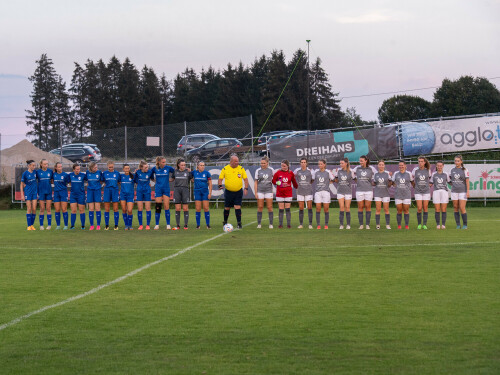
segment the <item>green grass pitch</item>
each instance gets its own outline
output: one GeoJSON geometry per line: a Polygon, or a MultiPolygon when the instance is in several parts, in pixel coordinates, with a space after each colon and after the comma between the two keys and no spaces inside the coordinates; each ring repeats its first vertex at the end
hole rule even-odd
{"type": "MultiPolygon", "coordinates": [[[[24,213],[18,210],[0,212],[0,326],[24,315],[89,291],[151,263],[206,240],[213,239],[91,294],[39,313],[0,330],[0,374],[391,374],[500,374],[500,208],[469,208],[469,230],[455,230],[452,208],[448,210],[447,231],[435,230],[433,209],[429,215],[430,230],[415,230],[415,209],[411,211],[411,231],[375,230],[373,214],[371,230],[338,231],[338,209],[332,209],[330,230],[296,229],[299,214],[293,213],[293,229],[268,229],[266,220],[259,231],[253,223],[238,231],[213,238],[221,232],[222,210],[212,210],[213,230],[161,231],[63,231],[26,232],[24,213]]],[[[244,208],[244,224],[256,220],[255,208],[244,208]]],[[[391,209],[393,229],[395,225],[395,211],[391,209]]],[[[353,223],[357,223],[357,214],[353,211],[353,223]]]]}

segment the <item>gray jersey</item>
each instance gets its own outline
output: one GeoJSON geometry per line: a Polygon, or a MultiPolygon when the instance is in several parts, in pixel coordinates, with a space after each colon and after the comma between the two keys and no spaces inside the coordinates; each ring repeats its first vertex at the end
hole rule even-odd
{"type": "Polygon", "coordinates": [[[301,170],[303,169],[299,168],[294,171],[296,182],[297,180],[298,187],[296,193],[303,196],[312,195],[312,186],[311,181],[313,180],[313,176],[311,170],[307,169],[305,170],[301,170]]]}
{"type": "Polygon", "coordinates": [[[362,166],[356,166],[353,171],[356,179],[357,186],[356,190],[360,192],[368,192],[372,191],[372,183],[373,177],[376,172],[374,168],[369,166],[365,168],[360,167],[362,166]]]}
{"type": "Polygon", "coordinates": [[[418,194],[429,194],[430,192],[430,177],[431,175],[430,170],[423,168],[425,169],[419,169],[421,168],[417,167],[412,171],[412,176],[415,182],[415,193],[418,194]]]}
{"type": "Polygon", "coordinates": [[[433,183],[434,189],[435,190],[443,190],[448,191],[448,183],[447,185],[448,179],[448,174],[444,172],[442,173],[435,172],[432,174],[431,181],[432,185],[433,183]]]}
{"type": "Polygon", "coordinates": [[[385,172],[379,172],[375,173],[374,178],[375,185],[374,192],[374,197],[383,198],[388,197],[390,196],[389,191],[390,176],[388,172],[384,171],[385,172]]]}
{"type": "Polygon", "coordinates": [[[454,167],[450,172],[449,176],[449,180],[451,184],[451,192],[454,193],[465,193],[467,192],[466,183],[466,179],[469,178],[469,171],[466,169],[458,168],[454,167]]]}
{"type": "Polygon", "coordinates": [[[272,181],[274,173],[273,169],[268,167],[267,169],[258,168],[255,173],[255,181],[257,181],[258,182],[257,187],[257,192],[260,193],[273,193],[273,186],[272,181]]]}
{"type": "Polygon", "coordinates": [[[403,173],[399,171],[394,174],[392,180],[394,181],[396,189],[395,190],[395,199],[401,199],[399,200],[407,199],[411,199],[411,182],[413,179],[411,174],[407,171],[403,173]]]}
{"type": "Polygon", "coordinates": [[[349,171],[339,168],[336,173],[336,177],[338,180],[337,194],[347,195],[351,195],[352,193],[352,185],[353,175],[354,177],[353,171],[349,171]]]}
{"type": "Polygon", "coordinates": [[[174,189],[179,188],[189,188],[189,182],[191,177],[191,173],[187,170],[181,171],[177,169],[175,169],[173,174],[171,175],[174,179],[174,189]]]}
{"type": "Polygon", "coordinates": [[[333,175],[330,170],[326,170],[322,172],[320,170],[316,170],[313,175],[313,179],[315,180],[316,186],[316,192],[325,191],[330,191],[329,188],[330,181],[334,179],[333,175]]]}

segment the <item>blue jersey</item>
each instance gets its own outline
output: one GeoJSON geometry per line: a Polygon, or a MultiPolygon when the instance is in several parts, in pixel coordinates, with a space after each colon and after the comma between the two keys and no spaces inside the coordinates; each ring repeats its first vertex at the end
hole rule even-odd
{"type": "Polygon", "coordinates": [[[155,179],[155,188],[162,188],[168,191],[170,190],[169,180],[171,175],[173,175],[175,171],[171,166],[166,166],[162,168],[157,168],[156,166],[152,168],[152,175],[155,179]]]}
{"type": "Polygon", "coordinates": [[[84,182],[87,180],[87,175],[81,172],[77,175],[73,172],[69,174],[69,177],[71,185],[71,194],[80,195],[85,194],[84,182]]]}
{"type": "Polygon", "coordinates": [[[132,177],[128,174],[121,173],[120,175],[121,189],[121,193],[130,194],[133,196],[134,192],[134,177],[132,177]]]}
{"type": "Polygon", "coordinates": [[[90,171],[86,171],[86,176],[88,181],[88,185],[87,190],[101,190],[102,172],[99,170],[95,171],[97,172],[91,173],[90,171]]]}
{"type": "Polygon", "coordinates": [[[53,173],[54,187],[54,191],[67,191],[67,186],[70,181],[69,174],[65,172],[59,173],[55,172],[53,173]]]}
{"type": "Polygon", "coordinates": [[[25,195],[30,194],[36,194],[37,192],[37,175],[36,170],[32,172],[29,172],[29,170],[27,170],[23,172],[21,181],[25,184],[24,190],[25,194],[25,195]]]}
{"type": "Polygon", "coordinates": [[[135,173],[134,180],[136,184],[137,182],[137,191],[140,192],[151,192],[151,188],[150,183],[152,176],[153,170],[149,170],[145,172],[139,170],[135,173]]]}
{"type": "Polygon", "coordinates": [[[36,177],[38,181],[38,193],[41,194],[51,194],[52,192],[51,180],[53,179],[53,171],[49,169],[48,169],[44,171],[42,169],[38,169],[34,172],[36,173],[36,177]]]}
{"type": "Polygon", "coordinates": [[[103,172],[102,173],[102,179],[105,183],[105,188],[113,188],[118,189],[118,184],[120,181],[120,173],[116,171],[111,172],[109,171],[105,171],[103,172]]]}
{"type": "Polygon", "coordinates": [[[197,190],[207,190],[207,192],[209,188],[209,184],[211,181],[211,174],[207,171],[200,172],[196,170],[191,172],[191,175],[194,180],[194,189],[197,190]]]}

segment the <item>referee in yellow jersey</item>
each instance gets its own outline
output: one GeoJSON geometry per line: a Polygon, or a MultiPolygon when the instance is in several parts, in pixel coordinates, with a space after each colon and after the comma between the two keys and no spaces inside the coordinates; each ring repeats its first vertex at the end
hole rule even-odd
{"type": "Polygon", "coordinates": [[[232,155],[230,159],[230,163],[223,168],[219,176],[218,183],[219,189],[222,189],[222,181],[225,180],[225,189],[224,193],[225,201],[224,218],[223,225],[227,224],[231,206],[234,207],[237,220],[237,225],[238,229],[242,229],[241,218],[241,206],[243,195],[247,195],[249,184],[245,169],[239,165],[239,159],[237,155],[232,155]],[[243,187],[243,182],[244,184],[244,190],[243,187]]]}

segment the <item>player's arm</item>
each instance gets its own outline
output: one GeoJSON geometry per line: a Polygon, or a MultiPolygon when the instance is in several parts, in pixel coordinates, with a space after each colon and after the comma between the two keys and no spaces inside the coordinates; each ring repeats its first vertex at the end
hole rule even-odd
{"type": "Polygon", "coordinates": [[[292,184],[295,189],[299,188],[298,187],[298,184],[295,177],[295,174],[292,173],[292,184]]]}
{"type": "Polygon", "coordinates": [[[218,185],[219,189],[222,189],[223,188],[222,183],[225,177],[225,170],[224,167],[221,171],[220,176],[219,174],[218,185]]]}
{"type": "Polygon", "coordinates": [[[20,183],[21,199],[23,201],[25,201],[24,188],[26,185],[24,181],[25,176],[23,174],[21,184],[20,183]]]}
{"type": "Polygon", "coordinates": [[[465,175],[466,179],[465,177],[466,189],[466,197],[468,198],[470,197],[470,193],[469,178],[469,174],[468,170],[465,171],[465,175]]]}

